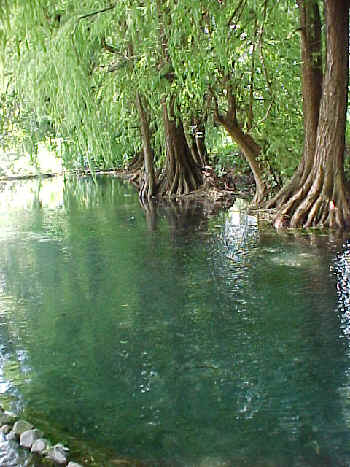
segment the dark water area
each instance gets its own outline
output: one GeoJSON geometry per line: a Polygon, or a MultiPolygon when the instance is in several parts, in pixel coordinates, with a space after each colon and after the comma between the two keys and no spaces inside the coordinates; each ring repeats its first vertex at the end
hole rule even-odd
{"type": "MultiPolygon", "coordinates": [[[[138,459],[148,466],[188,467],[293,466],[350,466],[350,246],[319,235],[279,236],[269,230],[259,228],[255,218],[234,210],[216,215],[206,216],[209,207],[193,202],[142,209],[133,188],[113,178],[99,177],[96,184],[90,179],[32,181],[3,186],[0,192],[0,399],[8,408],[67,434],[131,459],[138,459]]],[[[113,465],[106,454],[105,465],[113,465]]]]}

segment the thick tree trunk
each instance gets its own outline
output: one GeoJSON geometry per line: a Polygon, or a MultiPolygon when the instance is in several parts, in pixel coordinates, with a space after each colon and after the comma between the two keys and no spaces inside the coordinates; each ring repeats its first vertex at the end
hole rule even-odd
{"type": "Polygon", "coordinates": [[[134,172],[138,171],[143,167],[144,161],[144,155],[143,150],[142,150],[137,153],[129,164],[127,164],[126,169],[126,170],[130,172],[134,172]]]}
{"type": "Polygon", "coordinates": [[[166,142],[166,163],[165,178],[162,182],[161,193],[170,196],[174,195],[177,196],[187,194],[197,189],[202,185],[203,181],[200,168],[196,163],[193,158],[185,136],[183,125],[180,119],[176,120],[174,113],[174,106],[173,102],[170,103],[169,108],[165,100],[162,104],[163,112],[163,118],[166,142]]]}
{"type": "Polygon", "coordinates": [[[153,164],[153,152],[151,144],[151,137],[148,119],[145,110],[141,95],[137,94],[136,99],[139,115],[141,126],[141,131],[143,147],[144,160],[142,177],[139,190],[139,196],[142,201],[150,200],[155,193],[155,178],[153,164]]]}
{"type": "MultiPolygon", "coordinates": [[[[342,228],[350,225],[350,211],[345,194],[343,161],[345,145],[345,132],[349,67],[348,63],[349,11],[349,0],[325,0],[326,27],[327,41],[327,59],[326,70],[323,82],[322,95],[319,107],[317,128],[315,142],[312,138],[312,131],[305,135],[306,141],[304,152],[304,164],[312,167],[303,170],[303,174],[300,178],[297,187],[289,198],[279,207],[275,222],[276,227],[300,227],[325,226],[333,228],[342,228]],[[315,146],[313,154],[311,148],[315,146]],[[305,155],[308,150],[309,157],[305,155]]],[[[305,0],[302,4],[316,3],[305,0]]]]}
{"type": "Polygon", "coordinates": [[[317,129],[319,120],[319,110],[322,92],[322,52],[321,21],[318,0],[297,0],[299,10],[301,41],[300,39],[302,66],[302,84],[304,127],[304,148],[302,157],[297,170],[288,184],[280,190],[275,197],[267,202],[266,207],[278,207],[287,201],[295,192],[297,188],[305,183],[306,179],[312,168],[316,146],[317,129]]]}

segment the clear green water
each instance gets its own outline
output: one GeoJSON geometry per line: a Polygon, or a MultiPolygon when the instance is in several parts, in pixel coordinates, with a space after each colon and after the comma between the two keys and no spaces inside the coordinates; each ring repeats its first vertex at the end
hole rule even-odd
{"type": "Polygon", "coordinates": [[[10,401],[15,410],[38,415],[64,432],[115,450],[115,454],[142,460],[149,466],[223,467],[234,466],[350,466],[350,350],[348,332],[350,258],[346,245],[340,249],[328,239],[277,235],[261,231],[241,215],[242,224],[238,225],[238,215],[204,218],[200,204],[143,211],[132,188],[114,179],[100,177],[96,186],[89,178],[64,184],[60,180],[18,183],[0,193],[0,390],[3,400],[10,401]]]}

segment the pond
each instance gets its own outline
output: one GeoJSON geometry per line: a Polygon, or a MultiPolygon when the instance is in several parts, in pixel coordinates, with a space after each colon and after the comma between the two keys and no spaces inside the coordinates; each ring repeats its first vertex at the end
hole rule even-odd
{"type": "Polygon", "coordinates": [[[132,187],[112,177],[98,177],[96,185],[90,178],[24,181],[2,185],[0,196],[0,398],[7,407],[65,435],[106,450],[106,459],[97,465],[113,465],[109,453],[142,461],[146,466],[191,467],[289,466],[350,466],[350,247],[320,235],[277,235],[270,230],[260,228],[255,218],[239,212],[239,208],[217,214],[210,212],[210,206],[193,201],[142,208],[132,187]]]}

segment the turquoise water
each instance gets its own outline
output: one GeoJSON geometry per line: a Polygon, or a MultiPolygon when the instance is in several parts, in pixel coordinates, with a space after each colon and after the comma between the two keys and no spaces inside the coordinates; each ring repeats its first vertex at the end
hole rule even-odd
{"type": "Polygon", "coordinates": [[[99,177],[96,185],[88,178],[63,183],[61,179],[25,182],[4,186],[0,196],[0,395],[15,411],[34,414],[66,433],[112,450],[116,455],[139,459],[149,466],[224,467],[235,466],[350,466],[350,391],[349,302],[350,249],[321,236],[278,236],[273,232],[259,229],[255,219],[236,212],[206,216],[210,207],[188,201],[180,206],[159,206],[142,210],[133,188],[112,178],[99,177]]]}

